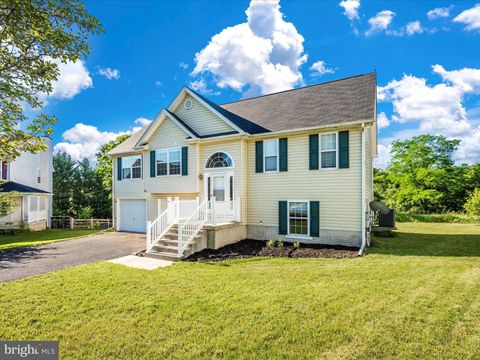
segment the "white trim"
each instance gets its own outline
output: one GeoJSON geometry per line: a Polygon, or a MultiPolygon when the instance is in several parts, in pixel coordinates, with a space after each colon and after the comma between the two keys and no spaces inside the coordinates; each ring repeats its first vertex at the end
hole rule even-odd
{"type": "MultiPolygon", "coordinates": [[[[208,200],[210,195],[208,189],[208,179],[214,177],[224,177],[225,195],[225,201],[231,201],[230,198],[235,199],[235,178],[234,171],[218,171],[220,169],[230,169],[228,168],[210,168],[213,169],[217,169],[218,172],[210,172],[205,174],[204,189],[205,198],[208,200]],[[232,177],[232,191],[230,191],[230,177],[232,177]]],[[[213,190],[213,183],[211,180],[211,190],[213,190]]]]}
{"type": "Polygon", "coordinates": [[[167,118],[174,122],[178,126],[188,135],[193,139],[198,139],[198,137],[194,134],[182,124],[175,119],[169,112],[164,109],[163,108],[157,116],[150,124],[145,132],[133,147],[134,150],[141,148],[144,146],[143,144],[148,142],[153,134],[163,122],[165,118],[167,118]]]}
{"type": "Polygon", "coordinates": [[[361,245],[358,255],[362,255],[366,245],[366,237],[365,230],[366,232],[365,215],[365,174],[364,170],[365,150],[365,145],[364,126],[361,133],[361,167],[360,165],[361,173],[361,245]]]}
{"type": "Polygon", "coordinates": [[[338,141],[338,130],[333,132],[319,133],[319,170],[335,170],[339,169],[339,163],[338,165],[339,160],[338,141]],[[333,150],[322,150],[322,136],[331,135],[335,133],[335,158],[336,162],[335,167],[329,167],[323,168],[322,165],[322,153],[325,152],[333,152],[333,150]]]}
{"type": "Polygon", "coordinates": [[[162,148],[153,150],[151,151],[155,151],[155,177],[176,176],[182,176],[182,147],[170,147],[168,148],[162,148]],[[173,150],[179,150],[180,154],[180,173],[178,174],[170,174],[170,151],[172,151],[173,150]],[[166,151],[167,153],[167,163],[166,161],[167,167],[167,174],[163,175],[158,175],[157,172],[157,164],[158,160],[157,155],[157,151],[166,151]]]}
{"type": "Polygon", "coordinates": [[[306,237],[310,237],[310,200],[287,200],[287,236],[306,237]],[[292,202],[302,202],[307,203],[307,235],[301,234],[291,233],[290,230],[290,203],[292,202]]]}
{"type": "Polygon", "coordinates": [[[268,139],[262,140],[263,142],[263,172],[266,173],[274,173],[279,172],[279,138],[275,138],[273,139],[268,139]],[[276,169],[274,170],[266,170],[266,157],[267,157],[265,148],[266,150],[265,142],[273,142],[271,141],[276,141],[276,154],[277,160],[276,169]]]}

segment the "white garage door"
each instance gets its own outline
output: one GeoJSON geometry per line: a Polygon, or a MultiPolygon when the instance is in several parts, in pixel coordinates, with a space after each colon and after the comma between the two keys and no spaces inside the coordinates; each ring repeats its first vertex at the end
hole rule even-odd
{"type": "Polygon", "coordinates": [[[119,229],[121,231],[133,232],[146,233],[146,205],[145,200],[120,200],[119,229]]]}

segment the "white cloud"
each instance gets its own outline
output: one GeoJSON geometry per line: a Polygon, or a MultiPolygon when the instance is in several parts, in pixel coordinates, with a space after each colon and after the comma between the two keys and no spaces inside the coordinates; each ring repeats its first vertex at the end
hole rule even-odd
{"type": "Polygon", "coordinates": [[[415,34],[418,33],[423,33],[424,31],[419,21],[417,20],[418,21],[413,21],[408,23],[406,26],[406,34],[410,36],[415,34]]]}
{"type": "Polygon", "coordinates": [[[454,18],[454,22],[462,23],[466,25],[465,30],[469,31],[480,30],[480,3],[478,4],[477,4],[473,7],[462,12],[454,18]]]}
{"type": "Polygon", "coordinates": [[[364,35],[369,36],[377,32],[380,32],[386,30],[390,25],[395,15],[396,14],[392,11],[388,10],[384,10],[379,12],[373,17],[368,20],[370,27],[366,32],[364,35]]]}
{"type": "Polygon", "coordinates": [[[216,96],[220,95],[220,91],[214,91],[207,86],[206,81],[202,78],[198,79],[189,83],[190,88],[202,94],[207,95],[216,95],[216,96]]]}
{"type": "Polygon", "coordinates": [[[450,13],[450,8],[446,7],[443,7],[439,8],[435,8],[427,12],[427,16],[429,20],[433,20],[438,18],[442,18],[449,17],[450,13]]]}
{"type": "Polygon", "coordinates": [[[163,83],[161,81],[157,80],[155,83],[156,86],[159,87],[163,87],[163,83]]]}
{"type": "Polygon", "coordinates": [[[373,163],[374,167],[383,169],[387,167],[389,162],[391,158],[391,145],[378,144],[378,156],[374,159],[373,163]]]}
{"type": "Polygon", "coordinates": [[[42,98],[46,99],[46,98],[71,99],[83,90],[93,86],[93,81],[83,61],[78,59],[76,62],[71,62],[65,63],[57,62],[59,69],[59,75],[56,81],[52,85],[53,91],[47,95],[42,95],[42,98]]]}
{"type": "Polygon", "coordinates": [[[120,71],[117,69],[113,69],[109,67],[104,68],[100,67],[97,73],[109,80],[115,79],[119,79],[120,77],[120,71]]]}
{"type": "Polygon", "coordinates": [[[185,70],[189,68],[189,64],[182,62],[180,62],[179,65],[179,67],[185,70]]]}
{"type": "Polygon", "coordinates": [[[81,160],[85,158],[89,159],[91,162],[96,160],[95,154],[99,151],[101,146],[109,141],[114,139],[118,136],[129,132],[117,132],[119,133],[104,131],[100,131],[96,126],[88,125],[81,123],[77,123],[75,126],[65,131],[62,135],[63,142],[56,144],[54,148],[54,153],[65,152],[71,156],[73,160],[81,160]]]}
{"type": "Polygon", "coordinates": [[[264,94],[289,89],[297,84],[301,84],[303,80],[299,67],[307,60],[303,45],[304,39],[292,23],[286,22],[280,10],[279,0],[272,0],[268,1],[252,1],[246,11],[247,22],[226,28],[212,37],[208,45],[195,55],[195,67],[192,72],[191,76],[211,75],[216,85],[221,88],[231,88],[237,91],[243,91],[246,86],[248,92],[264,94]]]}
{"type": "Polygon", "coordinates": [[[385,128],[389,126],[390,125],[390,121],[387,116],[384,112],[382,112],[378,114],[377,119],[377,125],[379,129],[385,128]]]}
{"type": "MultiPolygon", "coordinates": [[[[472,162],[476,157],[477,161],[480,157],[480,128],[467,118],[467,112],[464,105],[464,99],[466,94],[480,94],[480,69],[463,68],[458,70],[446,71],[442,65],[432,65],[433,73],[440,75],[443,81],[435,85],[428,85],[426,79],[404,74],[401,80],[393,80],[383,87],[378,87],[378,100],[392,103],[393,109],[392,121],[402,124],[413,124],[419,128],[404,130],[410,135],[425,133],[436,135],[442,135],[452,138],[461,139],[461,144],[456,154],[456,160],[460,162],[472,162]]],[[[398,133],[393,136],[398,137],[402,135],[398,133]]]]}
{"type": "Polygon", "coordinates": [[[94,163],[96,160],[96,155],[100,150],[101,146],[106,143],[117,138],[118,136],[129,133],[134,133],[141,129],[150,123],[152,121],[141,116],[133,122],[138,125],[131,128],[130,130],[117,132],[103,131],[100,130],[95,126],[82,123],[78,123],[73,127],[65,131],[62,135],[62,142],[58,143],[54,146],[54,153],[65,152],[71,156],[73,160],[82,160],[85,158],[94,163]]]}
{"type": "Polygon", "coordinates": [[[360,6],[360,0],[344,0],[339,3],[339,4],[344,10],[344,15],[351,21],[355,20],[360,18],[359,17],[358,13],[360,6]]]}
{"type": "Polygon", "coordinates": [[[329,73],[334,73],[335,71],[334,69],[330,68],[327,67],[324,61],[317,61],[312,64],[312,66],[308,69],[312,71],[312,76],[316,77],[329,73]]]}

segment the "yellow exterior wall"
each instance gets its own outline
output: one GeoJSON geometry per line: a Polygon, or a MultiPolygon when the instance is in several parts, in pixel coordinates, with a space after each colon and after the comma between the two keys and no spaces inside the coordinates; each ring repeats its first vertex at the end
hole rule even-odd
{"type": "Polygon", "coordinates": [[[247,225],[257,225],[278,226],[278,200],[320,200],[320,229],[326,229],[360,231],[361,227],[361,138],[359,130],[350,130],[350,167],[346,169],[329,169],[309,170],[309,134],[283,136],[288,138],[288,172],[255,173],[255,141],[249,140],[247,147],[247,225]]]}
{"type": "Polygon", "coordinates": [[[233,128],[195,99],[189,95],[186,95],[174,112],[178,116],[201,136],[220,133],[230,132],[234,130],[233,128]],[[185,109],[184,104],[187,98],[193,100],[193,107],[189,110],[185,109]]]}

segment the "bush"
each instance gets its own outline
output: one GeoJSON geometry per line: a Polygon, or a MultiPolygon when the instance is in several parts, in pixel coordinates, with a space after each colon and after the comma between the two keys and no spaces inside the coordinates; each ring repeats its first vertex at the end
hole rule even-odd
{"type": "Polygon", "coordinates": [[[294,242],[293,245],[294,248],[299,248],[300,247],[300,243],[298,242],[294,242]]]}
{"type": "Polygon", "coordinates": [[[420,222],[443,223],[470,223],[474,222],[474,219],[470,218],[464,213],[457,213],[449,212],[451,213],[433,214],[417,214],[397,212],[396,215],[396,222],[420,222]]]}
{"type": "Polygon", "coordinates": [[[81,219],[88,219],[92,217],[93,212],[92,208],[88,207],[84,207],[79,211],[78,216],[81,219]]]}
{"type": "Polygon", "coordinates": [[[266,245],[268,246],[266,247],[273,248],[275,245],[275,241],[271,239],[272,240],[268,240],[266,245]]]}
{"type": "Polygon", "coordinates": [[[476,188],[470,195],[464,207],[469,217],[475,218],[476,217],[480,217],[480,188],[476,188]]]}
{"type": "Polygon", "coordinates": [[[277,245],[278,248],[282,249],[284,245],[282,240],[278,240],[277,245]]]}

